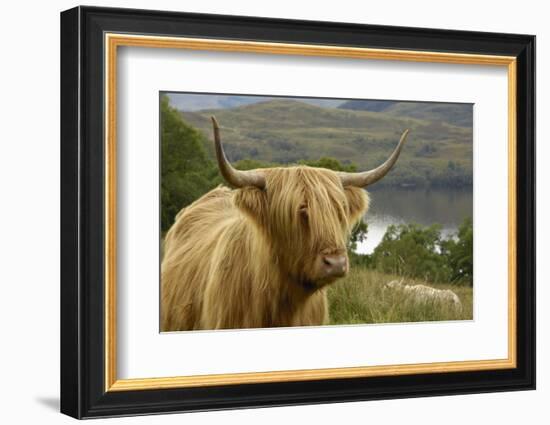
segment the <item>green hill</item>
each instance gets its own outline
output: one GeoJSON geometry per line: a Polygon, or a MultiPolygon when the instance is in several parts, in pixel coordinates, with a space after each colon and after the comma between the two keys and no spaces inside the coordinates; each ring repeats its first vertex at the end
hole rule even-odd
{"type": "Polygon", "coordinates": [[[344,109],[377,112],[381,112],[386,110],[398,102],[389,100],[348,100],[339,106],[339,108],[344,109]]]}
{"type": "Polygon", "coordinates": [[[202,131],[210,141],[206,149],[214,157],[210,116],[215,115],[220,123],[222,136],[227,153],[231,161],[250,159],[272,163],[290,164],[302,160],[317,160],[322,157],[333,157],[345,164],[356,164],[359,169],[368,169],[376,166],[386,159],[396,145],[403,130],[411,129],[409,140],[395,169],[383,180],[384,184],[405,185],[467,186],[472,182],[472,128],[451,124],[452,118],[427,108],[420,108],[423,112],[415,113],[410,106],[402,102],[392,105],[384,111],[377,112],[336,108],[325,108],[288,99],[279,99],[231,108],[181,112],[184,121],[202,131]],[[429,121],[425,116],[434,116],[429,121]]]}
{"type": "Polygon", "coordinates": [[[430,102],[419,102],[364,100],[349,100],[338,107],[344,109],[358,110],[376,112],[382,112],[393,116],[414,118],[432,121],[438,121],[457,126],[471,128],[473,123],[473,113],[471,104],[430,102]]]}

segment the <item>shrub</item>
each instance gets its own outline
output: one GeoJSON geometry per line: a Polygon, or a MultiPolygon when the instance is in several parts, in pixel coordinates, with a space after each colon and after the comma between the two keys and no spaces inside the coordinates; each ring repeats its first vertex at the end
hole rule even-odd
{"type": "Polygon", "coordinates": [[[444,256],[440,252],[441,238],[440,225],[433,225],[425,227],[414,224],[390,225],[387,230],[381,242],[372,253],[372,263],[376,269],[386,273],[419,278],[433,282],[444,282],[449,280],[451,271],[444,256]]]}

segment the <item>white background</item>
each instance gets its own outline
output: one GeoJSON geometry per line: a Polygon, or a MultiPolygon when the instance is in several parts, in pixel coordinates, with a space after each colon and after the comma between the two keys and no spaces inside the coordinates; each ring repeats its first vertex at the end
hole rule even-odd
{"type": "MultiPolygon", "coordinates": [[[[11,2],[3,7],[0,28],[3,43],[0,88],[1,121],[0,176],[2,199],[0,227],[2,258],[0,277],[2,288],[0,315],[2,335],[0,357],[1,421],[7,423],[68,423],[72,420],[58,414],[59,368],[59,19],[59,11],[76,5],[68,1],[40,2],[11,2]]],[[[550,34],[543,2],[467,1],[445,4],[439,1],[358,2],[341,0],[337,2],[301,2],[280,0],[276,2],[206,0],[172,1],[98,1],[96,5],[183,10],[187,11],[340,21],[471,30],[534,33],[538,38],[538,116],[541,123],[538,139],[538,217],[550,217],[546,183],[550,180],[550,168],[542,163],[550,157],[548,126],[543,118],[549,116],[550,34]]],[[[148,423],[237,424],[314,422],[319,423],[351,422],[429,424],[497,423],[501,424],[548,423],[547,401],[550,397],[550,334],[548,305],[550,292],[548,288],[550,247],[545,241],[550,235],[549,221],[538,221],[538,391],[530,392],[474,395],[221,412],[115,419],[108,423],[148,423]]]]}
{"type": "MultiPolygon", "coordinates": [[[[436,64],[330,58],[134,48],[123,48],[119,54],[118,127],[117,150],[118,162],[118,278],[117,282],[118,378],[137,378],[227,373],[385,365],[470,360],[507,359],[507,294],[508,282],[506,269],[508,232],[507,201],[508,140],[507,135],[507,67],[449,64],[436,64]],[[159,90],[276,95],[312,95],[330,97],[459,102],[474,104],[474,213],[474,320],[432,323],[240,330],[217,332],[198,332],[159,333],[158,245],[159,225],[159,129],[158,104],[159,90]],[[483,172],[479,164],[491,164],[491,173],[483,172]],[[217,78],[220,69],[224,70],[224,78],[217,78]]],[[[414,137],[408,148],[416,149],[414,137]]]]}

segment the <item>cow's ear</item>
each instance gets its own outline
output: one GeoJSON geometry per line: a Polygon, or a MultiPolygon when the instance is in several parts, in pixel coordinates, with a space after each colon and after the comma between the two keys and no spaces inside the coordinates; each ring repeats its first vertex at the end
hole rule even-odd
{"type": "Polygon", "coordinates": [[[267,216],[266,208],[267,204],[266,194],[264,190],[259,189],[255,187],[246,187],[234,191],[234,203],[240,210],[259,223],[263,222],[262,218],[267,216]]]}
{"type": "Polygon", "coordinates": [[[349,219],[351,224],[355,224],[366,213],[368,209],[370,200],[368,195],[366,191],[361,188],[353,187],[345,187],[345,192],[348,202],[349,219]]]}

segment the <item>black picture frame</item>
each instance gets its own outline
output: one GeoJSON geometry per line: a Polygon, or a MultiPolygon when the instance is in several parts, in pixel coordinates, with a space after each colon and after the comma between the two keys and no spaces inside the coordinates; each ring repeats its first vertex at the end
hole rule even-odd
{"type": "Polygon", "coordinates": [[[320,403],[535,389],[535,37],[530,35],[474,32],[229,16],[123,9],[77,7],[61,13],[61,413],[80,418],[320,403]],[[517,60],[517,367],[512,369],[288,382],[110,392],[105,392],[104,291],[105,250],[104,230],[105,178],[104,149],[104,32],[130,33],[321,45],[515,56],[517,60]]]}

